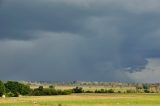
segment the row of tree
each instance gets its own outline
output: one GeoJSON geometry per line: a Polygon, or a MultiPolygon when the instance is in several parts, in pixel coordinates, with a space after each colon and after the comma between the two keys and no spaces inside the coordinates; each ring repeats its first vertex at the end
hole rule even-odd
{"type": "Polygon", "coordinates": [[[43,88],[43,86],[39,86],[39,88],[35,88],[37,89],[32,90],[31,95],[36,96],[41,96],[54,95],[68,95],[72,93],[72,90],[56,90],[56,89],[51,87],[47,88],[43,88]]]}
{"type": "Polygon", "coordinates": [[[28,95],[32,90],[30,87],[30,86],[24,84],[14,81],[9,81],[5,83],[4,84],[1,80],[0,82],[0,96],[4,95],[5,93],[6,96],[10,96],[15,97],[21,95],[28,95]]]}
{"type": "Polygon", "coordinates": [[[30,86],[14,81],[9,81],[5,83],[4,84],[1,80],[0,82],[0,96],[5,95],[9,97],[18,97],[20,95],[28,95],[33,96],[31,95],[35,96],[48,95],[67,95],[72,93],[72,90],[56,90],[55,88],[51,87],[47,88],[43,88],[43,86],[39,86],[39,88],[33,89],[30,88],[30,86]]]}
{"type": "MultiPolygon", "coordinates": [[[[115,93],[115,91],[112,89],[103,89],[92,91],[88,90],[88,91],[83,90],[83,88],[81,87],[76,87],[72,89],[68,90],[58,90],[53,87],[54,86],[49,86],[49,88],[43,88],[43,86],[39,86],[39,87],[35,89],[31,89],[29,85],[24,84],[14,81],[8,81],[5,83],[4,84],[1,80],[0,82],[0,96],[5,95],[9,97],[16,97],[20,95],[31,95],[36,96],[53,95],[67,95],[73,93],[115,93]]],[[[125,91],[127,92],[125,93],[144,93],[142,92],[146,93],[150,93],[149,88],[149,86],[148,85],[144,85],[141,87],[137,87],[136,90],[129,89],[125,91]]],[[[118,93],[123,93],[120,91],[116,92],[118,93]]]]}
{"type": "Polygon", "coordinates": [[[53,86],[49,86],[49,88],[43,88],[43,86],[39,86],[39,87],[35,89],[31,89],[30,86],[14,81],[9,81],[5,83],[3,83],[0,79],[0,98],[3,95],[5,95],[9,97],[18,97],[19,95],[23,95],[38,96],[53,95],[68,95],[72,93],[81,93],[83,92],[82,88],[78,87],[75,88],[70,90],[56,90],[53,86]]]}

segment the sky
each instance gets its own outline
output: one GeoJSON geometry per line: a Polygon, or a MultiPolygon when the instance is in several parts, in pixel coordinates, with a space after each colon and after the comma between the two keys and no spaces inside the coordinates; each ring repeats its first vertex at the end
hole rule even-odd
{"type": "Polygon", "coordinates": [[[75,80],[88,81],[121,81],[144,82],[159,82],[160,80],[160,25],[160,0],[0,0],[0,79],[5,80],[33,80],[56,81],[71,81],[75,80]]]}

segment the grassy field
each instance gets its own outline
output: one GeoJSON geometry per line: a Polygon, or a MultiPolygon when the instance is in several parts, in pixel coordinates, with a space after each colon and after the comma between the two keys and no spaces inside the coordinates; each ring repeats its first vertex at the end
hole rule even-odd
{"type": "Polygon", "coordinates": [[[29,97],[29,96],[24,97],[12,98],[0,98],[0,106],[160,106],[160,94],[71,94],[73,95],[59,96],[40,96],[32,97],[34,96],[29,97]]]}

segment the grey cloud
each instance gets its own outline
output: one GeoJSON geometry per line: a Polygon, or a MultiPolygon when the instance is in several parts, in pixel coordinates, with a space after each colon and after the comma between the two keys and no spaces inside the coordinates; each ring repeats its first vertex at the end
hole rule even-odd
{"type": "Polygon", "coordinates": [[[3,76],[1,76],[1,78],[8,79],[24,79],[29,80],[27,79],[38,80],[57,80],[62,81],[67,79],[68,80],[73,80],[77,79],[82,80],[97,80],[101,81],[105,79],[109,81],[112,80],[119,80],[120,77],[122,81],[123,80],[127,80],[121,75],[116,74],[121,73],[113,70],[114,69],[115,69],[112,63],[108,62],[106,62],[105,58],[104,60],[100,60],[104,58],[102,57],[97,54],[95,49],[90,46],[85,46],[88,45],[89,41],[82,37],[76,36],[72,34],[46,33],[42,33],[41,31],[42,35],[46,35],[46,37],[43,37],[37,40],[31,41],[19,41],[15,40],[11,41],[5,41],[1,42],[1,49],[2,51],[0,53],[2,57],[3,62],[1,62],[1,66],[0,69],[2,70],[3,76]],[[111,78],[110,74],[115,74],[111,78]],[[16,77],[19,76],[21,77],[16,77]]]}
{"type": "Polygon", "coordinates": [[[1,3],[0,12],[0,59],[0,70],[6,77],[0,76],[4,79],[22,79],[45,80],[100,80],[115,81],[113,80],[127,81],[131,78],[127,76],[126,72],[133,72],[143,70],[147,64],[147,59],[153,57],[158,59],[159,55],[160,48],[158,47],[160,38],[159,37],[159,28],[160,30],[159,20],[160,16],[157,10],[160,6],[157,4],[160,4],[158,0],[154,0],[151,2],[148,0],[140,0],[130,0],[132,1],[124,0],[99,0],[101,1],[93,0],[33,0],[5,0],[1,3]]]}
{"type": "Polygon", "coordinates": [[[67,1],[61,0],[60,1],[54,0],[45,0],[47,1],[39,0],[33,0],[35,1],[29,0],[26,1],[22,0],[16,0],[12,1],[8,0],[5,0],[0,10],[1,19],[1,37],[3,38],[7,37],[8,38],[22,38],[33,37],[28,34],[26,36],[26,31],[41,30],[47,30],[57,32],[64,32],[81,33],[85,35],[85,36],[93,34],[92,31],[86,29],[84,25],[85,25],[84,22],[89,21],[86,19],[90,19],[90,17],[106,17],[110,16],[124,18],[124,16],[128,16],[130,11],[124,8],[125,6],[123,3],[127,2],[124,0],[121,1],[123,2],[109,1],[111,0],[105,1],[103,0],[99,2],[93,0],[81,1],[77,0],[77,1],[70,0],[66,2],[67,1]]]}

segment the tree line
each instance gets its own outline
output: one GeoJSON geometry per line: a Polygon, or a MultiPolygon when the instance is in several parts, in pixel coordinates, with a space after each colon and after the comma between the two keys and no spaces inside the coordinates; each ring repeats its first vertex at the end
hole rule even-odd
{"type": "Polygon", "coordinates": [[[21,95],[35,96],[48,95],[67,95],[72,93],[72,90],[57,90],[54,88],[50,86],[49,88],[43,88],[43,86],[39,86],[39,88],[33,89],[31,89],[29,85],[27,85],[14,81],[8,81],[5,83],[3,83],[0,79],[0,97],[2,97],[4,95],[8,97],[17,97],[21,95]]]}
{"type": "Polygon", "coordinates": [[[35,96],[39,96],[56,95],[68,95],[74,93],[153,93],[149,90],[150,88],[150,86],[146,84],[145,84],[142,86],[137,86],[136,89],[137,90],[129,89],[124,92],[120,91],[116,91],[113,89],[102,89],[96,90],[98,89],[94,90],[83,90],[83,88],[82,87],[78,87],[78,86],[72,89],[66,90],[55,89],[54,86],[50,86],[47,88],[45,88],[42,86],[37,87],[39,88],[31,89],[29,85],[20,83],[21,82],[13,81],[8,81],[4,83],[0,80],[0,98],[3,94],[4,95],[8,97],[17,97],[21,95],[35,96]]]}

